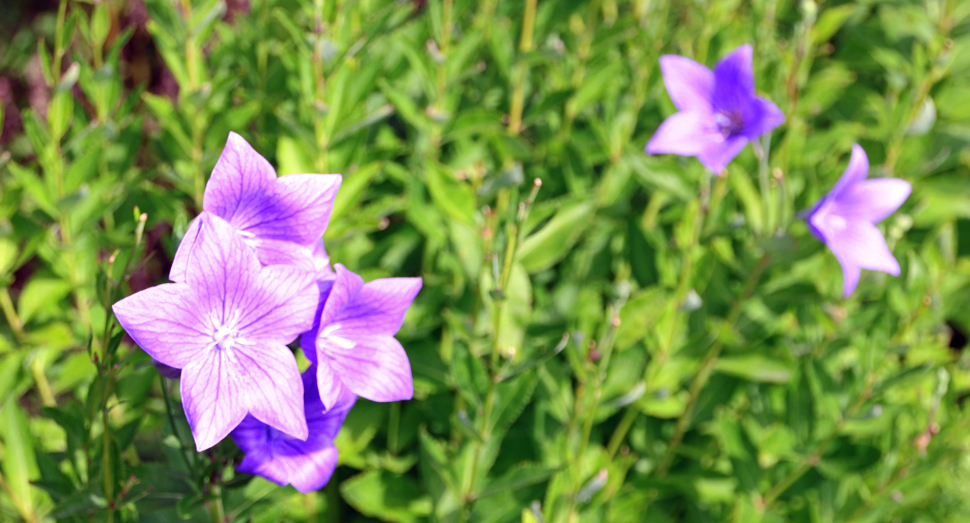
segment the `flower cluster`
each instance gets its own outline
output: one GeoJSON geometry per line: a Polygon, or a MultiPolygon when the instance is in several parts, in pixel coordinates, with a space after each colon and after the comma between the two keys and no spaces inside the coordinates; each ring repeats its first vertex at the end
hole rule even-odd
{"type": "Polygon", "coordinates": [[[405,313],[421,286],[421,278],[389,278],[366,282],[338,263],[334,272],[321,242],[341,180],[340,175],[296,174],[278,178],[271,165],[240,136],[232,132],[205,188],[202,213],[191,223],[175,255],[168,283],[139,292],[114,304],[113,311],[129,336],[163,368],[178,369],[183,407],[199,452],[208,449],[229,435],[247,455],[238,468],[306,492],[320,488],[329,480],[338,459],[333,440],[358,395],[374,401],[410,400],[413,392],[409,360],[395,337],[405,313]],[[298,338],[311,365],[302,375],[289,345],[298,338]]]}
{"type": "MultiPolygon", "coordinates": [[[[664,55],[660,60],[665,86],[678,111],[663,122],[646,146],[646,152],[651,154],[666,153],[697,157],[704,166],[719,175],[748,143],[770,132],[785,121],[785,117],[773,102],[755,95],[751,45],[743,45],[723,58],[712,71],[703,65],[682,56],[664,55]]],[[[832,251],[843,270],[843,297],[851,295],[858,283],[862,269],[881,271],[898,276],[900,268],[875,224],[889,216],[905,202],[911,191],[909,182],[898,179],[866,179],[869,167],[865,151],[857,143],[853,147],[848,167],[831,191],[806,214],[809,230],[832,251]]]]}

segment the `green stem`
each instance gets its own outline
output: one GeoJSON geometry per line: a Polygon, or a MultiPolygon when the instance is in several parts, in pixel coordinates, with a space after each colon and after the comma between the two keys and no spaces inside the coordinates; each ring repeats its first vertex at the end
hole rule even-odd
{"type": "Polygon", "coordinates": [[[210,512],[212,523],[225,523],[227,520],[225,514],[224,501],[223,503],[221,484],[217,481],[213,481],[210,492],[213,497],[212,503],[210,505],[210,512]]]}
{"type": "MultiPolygon", "coordinates": [[[[524,97],[525,81],[528,68],[521,55],[513,73],[513,86],[508,131],[513,135],[519,135],[522,125],[522,115],[524,104],[524,97]]],[[[520,54],[524,55],[532,50],[537,0],[526,0],[525,9],[519,47],[520,54]]]]}
{"type": "Polygon", "coordinates": [[[23,324],[18,315],[14,306],[7,287],[5,286],[0,287],[0,307],[3,311],[7,321],[14,333],[14,334],[18,341],[23,341],[24,333],[23,328],[23,324]]]}
{"type": "Polygon", "coordinates": [[[567,511],[568,517],[572,518],[575,507],[576,496],[582,486],[581,477],[583,458],[586,454],[595,418],[595,414],[602,396],[602,384],[608,370],[620,321],[619,315],[624,303],[621,301],[610,307],[609,325],[603,339],[599,345],[602,349],[602,355],[593,378],[591,402],[586,407],[585,417],[576,458],[572,464],[572,488],[567,500],[567,511]]]}
{"type": "MultiPolygon", "coordinates": [[[[712,345],[705,356],[700,368],[689,388],[689,398],[684,411],[678,419],[675,426],[675,431],[665,455],[658,466],[656,475],[660,478],[665,477],[671,466],[691,420],[692,413],[700,393],[715,367],[724,344],[719,337],[712,345]]],[[[762,256],[757,268],[751,273],[739,298],[735,300],[725,320],[726,324],[733,324],[740,314],[743,304],[751,294],[755,285],[770,261],[768,254],[762,256]]]]}

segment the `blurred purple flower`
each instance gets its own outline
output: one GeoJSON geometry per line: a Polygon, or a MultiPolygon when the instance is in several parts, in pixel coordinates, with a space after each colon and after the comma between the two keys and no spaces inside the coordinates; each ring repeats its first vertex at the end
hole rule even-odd
{"type": "MultiPolygon", "coordinates": [[[[314,272],[312,249],[321,238],[329,222],[333,201],[341,182],[341,175],[307,174],[293,174],[278,178],[273,167],[238,134],[230,132],[226,145],[212,172],[204,192],[203,209],[229,222],[246,244],[255,250],[259,260],[264,265],[291,265],[314,272]]],[[[185,263],[176,256],[170,274],[171,281],[181,281],[185,276],[185,263]]],[[[183,240],[191,241],[198,224],[193,221],[183,240]]]]}
{"type": "Polygon", "coordinates": [[[336,264],[336,280],[321,283],[321,308],[313,328],[301,336],[301,346],[307,356],[317,367],[318,384],[322,402],[326,408],[332,408],[344,394],[349,392],[373,401],[384,402],[410,399],[413,394],[412,376],[407,356],[401,344],[393,337],[401,327],[406,311],[423,284],[421,278],[391,278],[374,280],[365,284],[361,277],[349,271],[342,264],[336,264]]]}
{"type": "Polygon", "coordinates": [[[911,192],[911,184],[904,180],[887,178],[866,180],[869,168],[867,156],[859,145],[854,143],[850,160],[846,170],[827,195],[808,212],[807,222],[810,230],[817,238],[828,246],[841,265],[844,280],[843,293],[844,297],[851,295],[858,283],[862,269],[881,271],[896,276],[901,272],[897,261],[890,252],[884,238],[874,224],[881,221],[901,206],[911,192]]]}
{"type": "Polygon", "coordinates": [[[181,375],[181,369],[175,368],[164,364],[157,360],[152,359],[152,363],[158,371],[163,378],[170,379],[179,379],[181,375]]]}
{"type": "Polygon", "coordinates": [[[775,103],[755,95],[751,45],[743,45],[730,53],[718,63],[713,71],[698,62],[676,55],[661,55],[660,64],[668,94],[679,111],[664,121],[646,146],[646,152],[652,154],[666,153],[697,157],[705,167],[720,175],[728,163],[740,153],[747,143],[767,133],[785,121],[785,117],[775,103]]]}
{"type": "Polygon", "coordinates": [[[304,440],[308,433],[303,407],[303,387],[295,358],[286,345],[313,325],[319,294],[311,274],[288,266],[261,267],[256,256],[230,224],[210,212],[198,216],[193,239],[179,246],[176,258],[183,261],[185,269],[184,279],[177,283],[164,284],[141,291],[116,303],[113,310],[122,326],[139,346],[162,364],[181,370],[181,394],[184,409],[199,451],[212,447],[222,439],[249,414],[283,432],[304,440]]]}
{"type": "Polygon", "coordinates": [[[302,376],[304,391],[304,406],[309,435],[305,441],[291,437],[260,421],[253,416],[247,416],[231,433],[232,438],[245,454],[243,461],[236,467],[238,471],[261,476],[281,485],[289,484],[304,493],[318,490],[327,484],[337,465],[338,453],[334,440],[347,414],[356,401],[356,396],[349,394],[342,395],[331,408],[325,411],[316,383],[316,368],[312,366],[302,376]]]}

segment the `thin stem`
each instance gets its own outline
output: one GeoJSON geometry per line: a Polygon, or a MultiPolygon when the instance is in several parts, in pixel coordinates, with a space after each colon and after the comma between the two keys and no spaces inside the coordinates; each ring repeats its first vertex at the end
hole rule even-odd
{"type": "Polygon", "coordinates": [[[6,319],[18,341],[22,341],[24,336],[23,324],[18,315],[14,306],[7,287],[5,286],[0,287],[0,307],[2,309],[6,319]]]}
{"type": "Polygon", "coordinates": [[[573,485],[567,501],[567,513],[571,517],[575,507],[576,495],[581,487],[580,478],[582,463],[587,450],[595,418],[595,414],[602,396],[602,383],[606,376],[614,346],[620,321],[619,315],[625,300],[622,300],[610,307],[609,325],[599,346],[603,352],[595,373],[593,377],[592,390],[592,398],[586,409],[579,447],[572,468],[572,477],[573,485]]]}
{"type": "Polygon", "coordinates": [[[182,456],[187,468],[194,477],[195,469],[186,452],[186,446],[181,437],[177,428],[170,395],[165,378],[159,375],[165,404],[167,417],[172,433],[179,442],[180,453],[182,456]]]}
{"type": "MultiPolygon", "coordinates": [[[[658,467],[656,475],[661,478],[665,477],[671,466],[691,420],[692,413],[700,393],[707,382],[717,362],[724,343],[719,338],[711,346],[689,388],[689,398],[684,410],[676,422],[675,431],[665,455],[658,467]]],[[[731,324],[735,322],[740,314],[743,304],[751,294],[755,285],[770,261],[768,254],[762,256],[756,269],[751,273],[739,298],[735,300],[724,322],[731,324]]]]}
{"type": "MultiPolygon", "coordinates": [[[[540,179],[536,178],[527,200],[520,206],[512,226],[509,230],[509,237],[500,277],[496,285],[497,295],[493,312],[493,340],[489,367],[490,379],[480,424],[481,442],[476,442],[473,450],[470,471],[464,482],[458,518],[459,523],[466,521],[473,497],[474,482],[485,451],[485,444],[491,436],[491,428],[490,420],[494,404],[499,372],[498,359],[500,351],[501,330],[502,324],[501,320],[505,301],[501,294],[506,287],[515,257],[515,251],[519,242],[523,227],[542,184],[540,179]]],[[[499,208],[500,213],[505,208],[499,208]]]]}
{"type": "MultiPolygon", "coordinates": [[[[522,123],[522,115],[524,104],[524,97],[525,81],[528,68],[525,61],[520,56],[513,75],[513,89],[508,129],[511,134],[516,135],[521,131],[522,123]]],[[[537,0],[526,0],[519,49],[520,53],[524,55],[532,50],[537,0]]]]}
{"type": "Polygon", "coordinates": [[[770,190],[769,169],[768,163],[770,144],[770,134],[766,134],[761,140],[753,142],[754,150],[759,162],[759,175],[760,189],[764,211],[764,235],[767,236],[771,235],[773,230],[773,216],[770,190]]]}
{"type": "Polygon", "coordinates": [[[220,483],[217,481],[212,481],[210,493],[213,497],[212,503],[210,505],[210,512],[212,523],[224,523],[228,520],[226,520],[224,504],[222,497],[222,491],[220,483]]]}

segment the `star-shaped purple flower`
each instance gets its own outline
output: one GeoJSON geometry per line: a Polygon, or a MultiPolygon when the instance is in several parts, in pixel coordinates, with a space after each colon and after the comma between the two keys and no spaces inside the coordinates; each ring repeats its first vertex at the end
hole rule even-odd
{"type": "MultiPolygon", "coordinates": [[[[203,198],[203,209],[229,222],[246,244],[255,250],[260,261],[264,266],[281,264],[297,266],[310,271],[315,270],[312,255],[314,244],[320,240],[329,222],[334,200],[342,179],[338,174],[294,174],[278,177],[273,167],[238,134],[230,132],[226,145],[207,182],[203,198]]],[[[170,274],[171,281],[181,281],[184,277],[185,263],[176,256],[170,274]]],[[[182,242],[192,241],[197,223],[192,222],[182,242]]]]}
{"type": "Polygon", "coordinates": [[[403,347],[394,337],[401,327],[406,311],[423,284],[421,278],[390,278],[374,280],[365,284],[360,277],[337,263],[335,280],[321,282],[321,308],[318,312],[318,320],[310,331],[301,336],[301,346],[307,356],[317,367],[318,386],[322,401],[326,408],[332,408],[341,396],[349,392],[373,401],[384,402],[410,399],[413,394],[412,376],[408,359],[403,347]]]}
{"type": "Polygon", "coordinates": [[[728,163],[740,153],[747,143],[767,133],[785,121],[784,115],[773,102],[755,95],[751,45],[743,45],[724,57],[712,71],[698,62],[676,55],[661,55],[660,64],[667,91],[679,112],[664,121],[646,146],[646,152],[652,154],[666,153],[697,157],[706,168],[720,175],[728,163]]]}
{"type": "Polygon", "coordinates": [[[901,271],[897,261],[890,252],[882,235],[875,225],[899,208],[911,192],[911,186],[906,180],[886,178],[866,180],[869,168],[868,159],[863,149],[857,144],[852,147],[851,157],[846,170],[827,195],[809,211],[807,222],[812,233],[832,251],[842,268],[844,281],[843,292],[844,297],[851,295],[858,283],[862,269],[881,271],[897,276],[901,271]]]}
{"type": "Polygon", "coordinates": [[[245,454],[243,461],[237,466],[237,471],[261,476],[280,485],[291,485],[301,492],[305,493],[318,490],[327,484],[337,465],[338,453],[334,440],[349,411],[356,401],[356,396],[349,394],[342,395],[331,408],[325,411],[316,384],[316,368],[312,366],[302,375],[304,390],[304,405],[309,434],[305,441],[294,438],[260,421],[252,415],[248,416],[231,433],[232,438],[245,454]]]}
{"type": "Polygon", "coordinates": [[[288,266],[261,267],[256,255],[229,223],[210,213],[202,213],[198,219],[197,233],[192,242],[180,245],[178,255],[185,264],[184,278],[176,283],[164,284],[141,291],[116,303],[112,308],[122,326],[139,346],[158,362],[181,371],[181,392],[183,407],[199,451],[212,447],[222,439],[249,414],[283,432],[304,440],[308,434],[303,403],[303,387],[296,361],[287,344],[312,327],[319,298],[319,291],[310,273],[288,266]]]}

